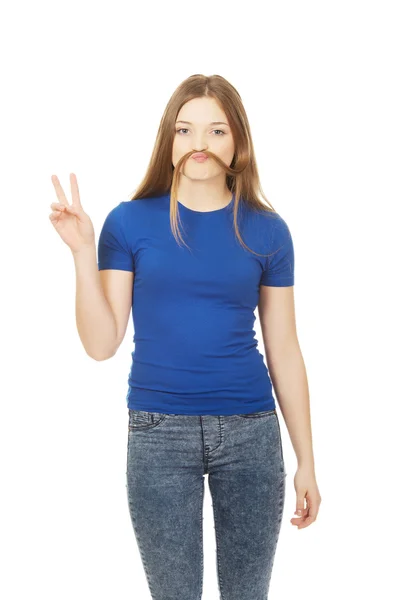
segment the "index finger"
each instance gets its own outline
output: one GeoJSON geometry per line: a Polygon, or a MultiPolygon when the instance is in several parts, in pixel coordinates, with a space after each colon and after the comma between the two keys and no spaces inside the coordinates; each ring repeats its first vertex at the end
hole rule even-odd
{"type": "Polygon", "coordinates": [[[57,176],[52,174],[51,179],[53,184],[56,192],[57,197],[60,203],[61,203],[66,206],[68,206],[68,202],[63,189],[61,185],[57,176]]]}

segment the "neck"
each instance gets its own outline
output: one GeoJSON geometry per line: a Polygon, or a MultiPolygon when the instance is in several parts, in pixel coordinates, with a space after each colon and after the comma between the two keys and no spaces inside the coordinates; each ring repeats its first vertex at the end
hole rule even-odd
{"type": "Polygon", "coordinates": [[[202,210],[206,211],[221,208],[229,204],[232,198],[232,193],[226,185],[225,180],[218,182],[209,180],[207,181],[192,180],[182,175],[180,183],[178,187],[177,197],[180,202],[186,206],[195,210],[202,210]]]}

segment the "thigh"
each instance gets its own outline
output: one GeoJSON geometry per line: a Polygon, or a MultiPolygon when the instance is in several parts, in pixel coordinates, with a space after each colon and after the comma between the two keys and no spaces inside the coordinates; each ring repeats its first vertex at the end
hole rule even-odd
{"type": "Polygon", "coordinates": [[[243,415],[238,415],[230,420],[223,453],[219,454],[209,465],[209,485],[212,498],[215,525],[217,552],[217,570],[221,598],[232,600],[267,600],[273,563],[282,519],[285,495],[285,470],[278,417],[275,410],[243,415]]]}
{"type": "MultiPolygon", "coordinates": [[[[201,597],[203,578],[203,513],[204,481],[201,462],[198,467],[185,468],[185,431],[177,432],[170,415],[129,409],[129,421],[127,463],[127,491],[130,516],[149,587],[153,600],[166,600],[197,599],[201,597]],[[177,462],[182,455],[182,466],[177,462]]],[[[176,420],[184,429],[186,421],[176,420]]],[[[188,442],[187,452],[191,451],[188,442]]]]}

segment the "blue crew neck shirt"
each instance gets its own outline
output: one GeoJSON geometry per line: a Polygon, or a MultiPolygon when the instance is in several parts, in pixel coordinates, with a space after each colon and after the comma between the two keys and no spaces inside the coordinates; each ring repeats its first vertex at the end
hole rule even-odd
{"type": "Polygon", "coordinates": [[[272,384],[263,354],[259,351],[254,328],[255,312],[259,299],[260,286],[294,286],[294,251],[292,238],[287,224],[278,213],[253,209],[242,200],[239,206],[238,224],[244,243],[256,252],[270,257],[258,256],[245,249],[236,238],[233,223],[233,195],[230,204],[220,209],[204,212],[191,209],[178,202],[181,235],[190,248],[178,245],[170,226],[170,192],[165,195],[120,202],[106,217],[98,242],[98,270],[115,269],[133,272],[132,309],[134,347],[129,375],[126,401],[129,408],[166,414],[211,415],[246,414],[275,408],[272,384]]]}

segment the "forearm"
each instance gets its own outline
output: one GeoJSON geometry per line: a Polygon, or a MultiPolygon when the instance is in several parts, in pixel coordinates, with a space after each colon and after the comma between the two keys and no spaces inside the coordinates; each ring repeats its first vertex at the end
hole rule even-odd
{"type": "Polygon", "coordinates": [[[97,264],[96,247],[94,246],[73,254],[76,271],[76,324],[81,341],[88,355],[96,360],[103,360],[113,355],[116,347],[116,325],[114,317],[102,287],[97,264]]]}
{"type": "Polygon", "coordinates": [[[278,404],[282,413],[297,459],[299,466],[310,468],[314,471],[314,458],[313,453],[309,393],[305,363],[298,343],[296,339],[293,343],[278,351],[266,353],[267,364],[278,404]]]}

